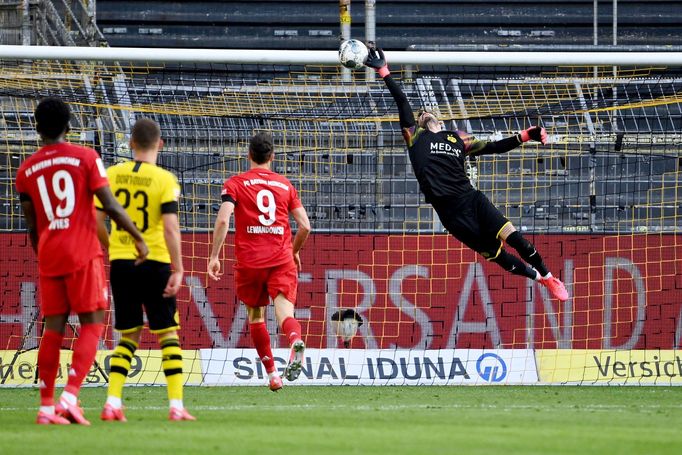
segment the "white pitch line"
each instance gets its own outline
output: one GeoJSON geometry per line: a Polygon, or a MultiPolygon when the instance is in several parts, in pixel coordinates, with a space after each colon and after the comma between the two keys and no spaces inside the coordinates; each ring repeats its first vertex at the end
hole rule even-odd
{"type": "MultiPolygon", "coordinates": [[[[527,404],[515,404],[505,405],[487,404],[473,405],[452,403],[445,405],[424,404],[420,405],[344,405],[340,404],[330,405],[297,404],[287,405],[232,405],[188,406],[193,411],[238,411],[251,410],[260,411],[264,410],[271,411],[298,409],[307,410],[311,409],[334,410],[375,411],[391,411],[417,409],[431,409],[435,410],[450,409],[487,409],[510,410],[525,409],[570,410],[619,411],[666,410],[682,410],[682,404],[658,405],[604,405],[594,404],[586,405],[564,404],[537,405],[527,404]]],[[[125,406],[125,410],[146,410],[155,411],[168,409],[168,406],[125,406]]],[[[0,407],[0,412],[9,411],[25,411],[36,410],[36,407],[0,407]]],[[[84,410],[97,410],[102,408],[85,406],[84,410]]]]}

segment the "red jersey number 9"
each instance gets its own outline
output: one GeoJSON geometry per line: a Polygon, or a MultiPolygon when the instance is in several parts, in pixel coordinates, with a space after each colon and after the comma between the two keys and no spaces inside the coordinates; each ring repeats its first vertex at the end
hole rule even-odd
{"type": "Polygon", "coordinates": [[[257,193],[256,201],[258,209],[263,213],[258,218],[261,224],[265,226],[271,226],[276,220],[276,204],[274,194],[270,190],[264,189],[257,193]]]}

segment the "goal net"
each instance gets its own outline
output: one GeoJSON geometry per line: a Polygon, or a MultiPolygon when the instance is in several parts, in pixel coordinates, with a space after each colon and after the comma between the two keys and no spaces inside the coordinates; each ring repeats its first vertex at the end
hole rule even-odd
{"type": "MultiPolygon", "coordinates": [[[[486,65],[462,52],[410,60],[410,53],[388,53],[391,69],[415,108],[427,108],[437,113],[448,129],[466,131],[482,139],[498,140],[537,123],[547,128],[549,144],[528,143],[506,154],[481,157],[470,163],[472,181],[538,249],[551,271],[566,283],[571,299],[561,304],[534,282],[507,273],[450,237],[420,193],[400,134],[395,103],[381,80],[366,80],[362,70],[345,80],[332,52],[319,53],[318,65],[283,52],[252,51],[246,60],[203,57],[194,64],[172,58],[162,63],[151,49],[147,57],[109,58],[105,49],[89,49],[87,54],[55,59],[26,56],[0,58],[0,233],[0,371],[3,384],[34,384],[35,349],[41,336],[36,259],[30,247],[13,181],[19,164],[39,146],[32,112],[40,98],[53,94],[68,101],[74,113],[69,141],[94,147],[107,165],[132,158],[128,145],[130,128],[137,118],[149,117],[160,123],[165,144],[158,163],[178,176],[183,191],[180,210],[186,276],[178,301],[187,380],[191,384],[264,384],[266,375],[251,344],[245,308],[236,299],[233,286],[234,242],[230,233],[223,254],[224,277],[218,283],[207,280],[206,265],[223,180],[248,169],[247,144],[254,132],[270,132],[276,145],[275,170],[292,180],[311,218],[313,232],[303,251],[296,315],[302,323],[308,353],[299,383],[306,384],[677,383],[682,375],[682,364],[677,351],[682,335],[682,213],[680,167],[682,160],[682,74],[679,67],[625,56],[618,66],[593,66],[590,54],[575,54],[575,60],[556,65],[544,55],[533,55],[527,66],[508,65],[508,54],[492,54],[486,65]],[[358,332],[344,340],[343,329],[358,332]]],[[[129,383],[164,383],[155,338],[145,333],[129,383]]],[[[88,381],[106,382],[107,353],[118,341],[109,319],[98,362],[88,381]]],[[[279,367],[283,367],[289,352],[270,311],[266,317],[279,367]]],[[[63,346],[65,362],[79,324],[73,318],[63,346]]]]}

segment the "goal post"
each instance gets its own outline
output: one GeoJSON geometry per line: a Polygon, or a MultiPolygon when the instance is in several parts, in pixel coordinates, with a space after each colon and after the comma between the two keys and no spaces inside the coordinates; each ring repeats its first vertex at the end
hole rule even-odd
{"type": "MultiPolygon", "coordinates": [[[[206,49],[104,47],[36,46],[0,45],[0,59],[45,59],[110,62],[115,61],[176,63],[261,64],[316,65],[339,66],[337,51],[305,50],[206,49]]],[[[636,66],[640,65],[655,66],[682,66],[682,52],[656,51],[649,52],[620,50],[591,52],[586,51],[539,52],[518,50],[502,51],[385,51],[389,65],[452,65],[475,66],[526,66],[530,65],[553,66],[636,66]]]]}
{"type": "MultiPolygon", "coordinates": [[[[553,272],[566,282],[571,298],[561,305],[536,284],[503,271],[448,235],[420,192],[399,130],[396,105],[382,80],[364,81],[364,71],[355,71],[351,82],[343,81],[336,51],[226,50],[0,46],[0,275],[0,382],[9,385],[33,384],[36,346],[39,342],[37,267],[26,235],[13,179],[20,163],[40,145],[32,114],[39,98],[57,94],[69,103],[74,114],[68,140],[96,148],[107,165],[132,157],[127,143],[134,120],[149,116],[160,123],[165,144],[158,163],[176,174],[182,187],[180,213],[186,274],[178,305],[188,384],[262,385],[266,376],[249,339],[245,307],[236,300],[233,283],[234,241],[230,233],[223,254],[224,278],[215,284],[205,276],[210,239],[224,180],[249,168],[245,153],[252,133],[262,131],[272,134],[276,149],[274,169],[293,181],[309,214],[314,231],[303,251],[296,314],[302,324],[308,352],[299,384],[676,384],[682,381],[682,361],[677,353],[682,339],[682,212],[680,172],[682,151],[682,52],[386,52],[391,70],[415,109],[430,108],[452,130],[463,130],[485,140],[498,140],[536,123],[545,127],[550,137],[547,146],[529,143],[506,154],[481,157],[470,163],[473,182],[537,248],[553,272]]],[[[132,369],[131,383],[164,383],[155,338],[146,333],[132,369]]],[[[104,371],[93,370],[90,383],[106,382],[107,352],[118,341],[109,317],[99,359],[104,371]]],[[[287,357],[286,339],[278,333],[273,313],[266,318],[279,368],[287,357]]],[[[67,337],[63,361],[65,366],[72,339],[67,337]]]]}

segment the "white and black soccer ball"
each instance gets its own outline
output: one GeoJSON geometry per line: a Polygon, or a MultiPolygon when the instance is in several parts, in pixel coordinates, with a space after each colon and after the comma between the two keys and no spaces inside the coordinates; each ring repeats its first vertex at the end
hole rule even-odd
{"type": "Polygon", "coordinates": [[[342,42],[339,49],[339,61],[344,66],[351,69],[362,69],[368,56],[368,50],[364,43],[356,39],[353,39],[342,42]]]}

